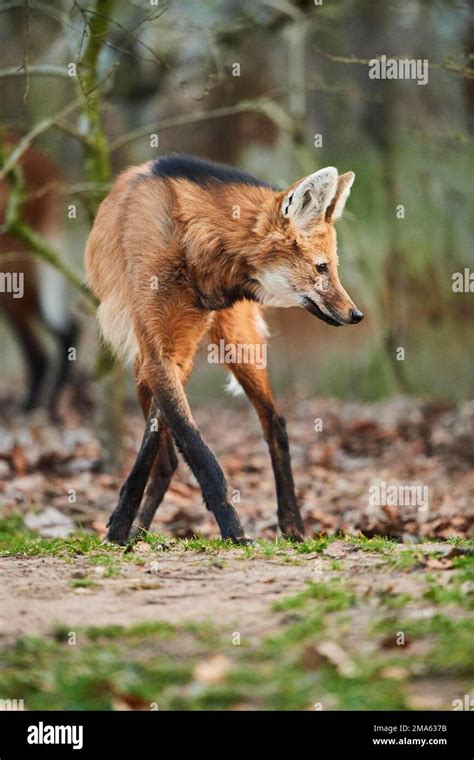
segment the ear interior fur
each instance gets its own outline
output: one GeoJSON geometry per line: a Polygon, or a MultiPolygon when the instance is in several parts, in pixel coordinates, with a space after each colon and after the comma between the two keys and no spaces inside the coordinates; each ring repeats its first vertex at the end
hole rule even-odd
{"type": "Polygon", "coordinates": [[[302,180],[287,193],[283,201],[281,209],[284,216],[293,220],[303,230],[316,221],[322,219],[337,190],[337,183],[338,173],[334,167],[327,167],[308,176],[302,180]]]}
{"type": "Polygon", "coordinates": [[[351,171],[343,174],[338,177],[337,187],[335,195],[328,207],[326,211],[326,221],[330,222],[334,222],[341,217],[353,183],[355,178],[355,173],[351,171]]]}
{"type": "Polygon", "coordinates": [[[355,178],[354,172],[347,172],[339,176],[335,167],[327,167],[308,176],[295,185],[286,193],[280,210],[284,216],[293,220],[303,231],[316,222],[324,218],[329,222],[334,222],[341,217],[353,183],[355,178]]]}

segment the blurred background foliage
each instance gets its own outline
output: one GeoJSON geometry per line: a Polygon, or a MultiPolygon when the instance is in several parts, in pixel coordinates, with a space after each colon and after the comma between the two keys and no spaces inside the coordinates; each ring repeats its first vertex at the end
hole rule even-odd
{"type": "MultiPolygon", "coordinates": [[[[372,400],[400,392],[440,398],[462,399],[470,396],[474,382],[472,293],[452,293],[452,274],[472,265],[469,194],[473,171],[472,145],[474,90],[470,52],[473,24],[468,2],[460,0],[417,0],[377,2],[366,0],[325,0],[319,5],[310,0],[210,0],[152,3],[148,0],[110,1],[108,30],[100,57],[100,76],[109,77],[100,102],[114,175],[124,167],[168,152],[183,151],[234,164],[282,187],[326,164],[357,174],[345,217],[339,224],[340,280],[368,316],[360,327],[333,330],[299,309],[268,311],[272,340],[269,358],[274,384],[279,392],[335,395],[350,399],[372,400]],[[370,80],[368,60],[381,54],[429,60],[429,82],[425,87],[412,80],[370,80]],[[405,348],[405,362],[396,361],[396,348],[405,348]],[[159,136],[159,148],[149,146],[151,134],[159,136]],[[399,204],[405,208],[405,219],[396,218],[399,204]],[[315,145],[315,135],[321,135],[322,146],[315,145]]],[[[18,2],[7,0],[1,4],[0,86],[3,122],[22,134],[75,98],[74,77],[27,75],[28,68],[45,64],[64,67],[80,58],[96,3],[70,0],[18,2]],[[1,69],[23,67],[19,76],[1,75],[1,69]]],[[[34,142],[60,165],[67,183],[64,194],[65,258],[79,271],[97,190],[86,179],[82,149],[71,132],[82,120],[68,117],[69,130],[48,129],[34,142]],[[69,204],[77,204],[77,219],[68,219],[69,204]]],[[[204,401],[223,391],[222,374],[206,362],[204,349],[191,382],[191,397],[204,401]]],[[[0,335],[2,362],[1,391],[5,394],[22,373],[16,345],[2,323],[0,335]]],[[[86,372],[92,372],[95,325],[92,317],[82,314],[85,331],[78,360],[86,372]]]]}

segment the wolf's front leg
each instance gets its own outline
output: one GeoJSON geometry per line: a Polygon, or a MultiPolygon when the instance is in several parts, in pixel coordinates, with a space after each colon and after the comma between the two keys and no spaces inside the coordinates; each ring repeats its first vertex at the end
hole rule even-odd
{"type": "Polygon", "coordinates": [[[296,499],[291,464],[289,445],[285,420],[277,414],[274,409],[268,415],[267,440],[270,452],[276,485],[277,499],[277,511],[279,527],[283,536],[296,541],[304,541],[304,527],[296,499]]]}

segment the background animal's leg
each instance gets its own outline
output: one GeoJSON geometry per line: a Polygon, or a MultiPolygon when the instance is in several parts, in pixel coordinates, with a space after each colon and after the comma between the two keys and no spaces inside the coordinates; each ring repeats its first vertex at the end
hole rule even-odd
{"type": "Polygon", "coordinates": [[[118,543],[125,543],[128,539],[131,527],[139,508],[151,470],[159,448],[160,439],[159,432],[159,415],[153,403],[150,408],[144,434],[141,445],[132,469],[120,491],[119,502],[111,516],[108,523],[109,530],[107,536],[108,540],[118,543]]]}
{"type": "Polygon", "coordinates": [[[5,313],[11,325],[14,330],[21,348],[24,359],[27,369],[27,391],[22,406],[23,410],[26,412],[32,411],[40,405],[42,398],[42,393],[48,369],[48,358],[28,320],[23,318],[21,314],[13,309],[5,313]]]}
{"type": "Polygon", "coordinates": [[[258,358],[258,362],[235,363],[228,366],[244,390],[258,414],[269,449],[276,483],[278,523],[283,536],[297,540],[302,540],[304,536],[304,527],[296,500],[287,432],[284,418],[279,415],[274,404],[266,367],[266,353],[262,348],[265,344],[265,326],[257,306],[248,302],[240,302],[232,308],[216,315],[213,327],[212,334],[215,340],[223,339],[226,344],[260,347],[252,352],[247,350],[246,355],[258,358]]]}
{"type": "Polygon", "coordinates": [[[64,330],[60,331],[47,325],[49,330],[59,345],[59,361],[57,366],[52,389],[49,395],[48,404],[48,408],[53,418],[57,416],[57,408],[61,392],[69,378],[71,371],[74,366],[74,362],[70,360],[69,353],[69,349],[76,346],[79,333],[79,325],[75,320],[71,320],[70,324],[64,330]]]}

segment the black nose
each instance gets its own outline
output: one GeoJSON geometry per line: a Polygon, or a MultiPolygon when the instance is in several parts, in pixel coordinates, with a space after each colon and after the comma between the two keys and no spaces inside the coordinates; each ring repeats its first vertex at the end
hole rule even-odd
{"type": "Polygon", "coordinates": [[[364,317],[363,313],[357,309],[353,309],[350,311],[350,315],[351,323],[357,323],[361,322],[364,317]]]}

